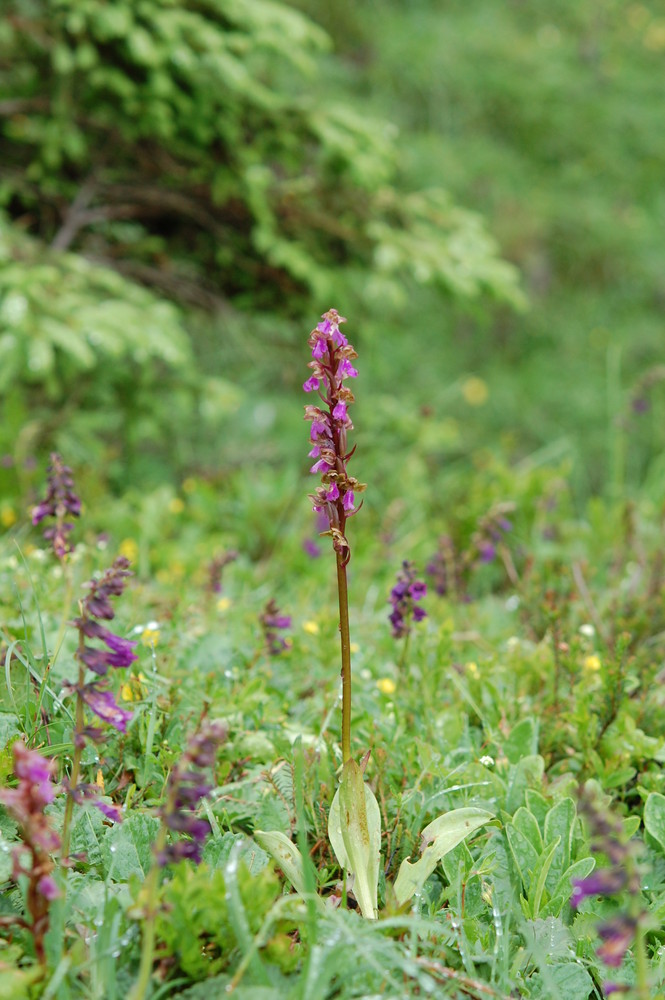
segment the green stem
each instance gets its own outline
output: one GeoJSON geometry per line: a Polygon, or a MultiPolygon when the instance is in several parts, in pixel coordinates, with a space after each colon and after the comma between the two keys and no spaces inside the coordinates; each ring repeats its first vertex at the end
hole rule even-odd
{"type": "Polygon", "coordinates": [[[642,920],[638,916],[635,938],[634,949],[634,953],[636,972],[636,993],[639,1000],[649,1000],[651,994],[649,988],[649,974],[645,940],[645,934],[642,920]]]}
{"type": "MultiPolygon", "coordinates": [[[[81,767],[81,760],[83,748],[82,741],[82,734],[85,727],[84,704],[81,694],[77,692],[74,738],[74,749],[72,765],[69,781],[69,790],[66,801],[61,842],[61,850],[60,857],[62,866],[68,864],[71,834],[71,825],[74,802],[74,794],[79,782],[81,767]]],[[[79,669],[78,686],[82,689],[85,679],[85,664],[79,659],[79,669]]],[[[79,645],[79,652],[82,652],[84,644],[84,635],[80,632],[79,645]]]]}
{"type": "MultiPolygon", "coordinates": [[[[154,861],[145,882],[145,914],[142,933],[141,956],[138,977],[128,996],[128,1000],[143,1000],[149,987],[153,967],[155,944],[155,921],[157,910],[157,895],[159,875],[159,865],[154,861]]],[[[166,825],[162,823],[154,848],[155,856],[159,855],[166,843],[166,825]]]]}
{"type": "Polygon", "coordinates": [[[410,641],[411,633],[411,627],[409,627],[409,630],[406,635],[402,649],[402,653],[398,665],[398,669],[401,674],[406,664],[408,650],[410,641]]]}
{"type": "Polygon", "coordinates": [[[340,621],[339,625],[341,646],[342,706],[342,755],[344,763],[351,758],[351,667],[347,577],[346,572],[346,564],[343,556],[340,552],[336,552],[340,621]]]}

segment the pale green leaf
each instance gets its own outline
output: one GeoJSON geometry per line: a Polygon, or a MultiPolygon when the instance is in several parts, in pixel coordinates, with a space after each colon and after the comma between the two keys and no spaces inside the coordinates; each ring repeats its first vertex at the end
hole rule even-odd
{"type": "Polygon", "coordinates": [[[394,888],[399,905],[403,904],[419,891],[444,856],[476,830],[494,819],[493,814],[485,810],[472,807],[465,807],[441,815],[426,827],[422,833],[424,849],[419,860],[412,864],[407,858],[402,862],[394,888]]]}

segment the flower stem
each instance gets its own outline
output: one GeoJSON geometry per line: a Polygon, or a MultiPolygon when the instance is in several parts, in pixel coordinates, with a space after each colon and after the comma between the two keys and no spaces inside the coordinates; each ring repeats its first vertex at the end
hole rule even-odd
{"type": "Polygon", "coordinates": [[[340,621],[339,625],[341,646],[342,678],[342,755],[344,764],[351,756],[351,672],[350,639],[346,564],[343,553],[336,551],[340,621]]]}
{"type": "MultiPolygon", "coordinates": [[[[141,953],[138,977],[128,996],[128,1000],[143,1000],[149,987],[154,958],[156,905],[159,876],[159,865],[155,860],[147,876],[144,890],[145,896],[145,914],[142,931],[141,953]]],[[[153,849],[156,855],[165,847],[167,831],[163,822],[153,849]]]]}
{"type": "MultiPolygon", "coordinates": [[[[84,703],[81,694],[77,693],[75,720],[73,761],[69,782],[69,789],[66,800],[62,832],[60,857],[62,866],[68,864],[71,834],[71,825],[74,802],[74,794],[79,782],[83,747],[82,734],[85,726],[84,709],[84,703]]],[[[85,664],[79,659],[79,670],[78,687],[82,689],[85,679],[85,664]]],[[[82,632],[80,633],[79,642],[79,650],[82,651],[85,640],[82,632]]]]}

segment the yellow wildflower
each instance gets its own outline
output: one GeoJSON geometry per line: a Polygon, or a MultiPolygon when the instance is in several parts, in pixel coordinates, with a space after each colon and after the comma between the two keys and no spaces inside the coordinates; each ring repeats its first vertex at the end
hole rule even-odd
{"type": "Polygon", "coordinates": [[[386,677],[377,680],[376,685],[377,687],[383,694],[390,695],[394,694],[396,690],[396,683],[392,678],[386,677]]]}
{"type": "Polygon", "coordinates": [[[231,607],[232,603],[231,599],[226,596],[222,596],[217,602],[217,609],[221,612],[225,612],[231,607]]]}
{"type": "Polygon", "coordinates": [[[318,634],[320,630],[318,623],[312,620],[308,620],[303,623],[302,627],[305,632],[309,634],[314,635],[318,634]]]}
{"type": "Polygon", "coordinates": [[[351,642],[349,648],[351,653],[358,653],[360,650],[360,646],[355,642],[351,642]]]}
{"type": "Polygon", "coordinates": [[[472,661],[466,664],[466,668],[468,673],[475,677],[479,676],[479,670],[477,664],[472,661]]]}
{"type": "Polygon", "coordinates": [[[489,390],[486,382],[482,379],[475,376],[471,376],[462,383],[462,394],[466,402],[472,406],[481,406],[485,404],[489,395],[489,390]]]}
{"type": "Polygon", "coordinates": [[[143,629],[141,635],[141,641],[143,645],[154,648],[157,644],[159,642],[160,634],[158,623],[154,622],[149,622],[143,629]]]}
{"type": "Polygon", "coordinates": [[[169,511],[174,514],[179,514],[183,512],[185,508],[184,501],[179,497],[173,497],[169,502],[168,507],[169,511]]]}
{"type": "Polygon", "coordinates": [[[138,556],[139,550],[137,542],[132,538],[124,538],[120,544],[119,549],[120,554],[131,562],[135,562],[138,556]]]}
{"type": "Polygon", "coordinates": [[[11,506],[3,506],[0,512],[0,522],[4,528],[10,528],[17,520],[17,514],[11,506]]]}
{"type": "Polygon", "coordinates": [[[596,654],[592,654],[587,656],[586,656],[583,662],[584,669],[591,672],[595,672],[601,669],[601,662],[599,656],[596,654]]]}

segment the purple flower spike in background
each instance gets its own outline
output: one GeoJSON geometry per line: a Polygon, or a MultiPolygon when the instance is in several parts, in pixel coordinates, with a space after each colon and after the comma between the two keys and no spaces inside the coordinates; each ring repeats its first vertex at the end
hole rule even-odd
{"type": "Polygon", "coordinates": [[[226,728],[220,722],[204,722],[200,730],[192,737],[184,754],[169,776],[166,793],[166,800],[161,812],[164,828],[176,833],[186,833],[190,839],[158,844],[156,855],[157,862],[160,867],[186,858],[200,864],[202,850],[210,831],[210,825],[206,819],[198,818],[193,811],[201,800],[213,789],[203,772],[214,768],[218,748],[226,737],[226,728]]]}
{"type": "Polygon", "coordinates": [[[55,524],[45,528],[44,538],[52,544],[54,554],[62,561],[71,549],[68,537],[74,526],[66,518],[80,516],[81,502],[74,490],[74,483],[70,467],[65,466],[60,455],[53,452],[47,472],[47,495],[32,511],[32,524],[36,525],[46,518],[55,518],[55,524]]]}
{"type": "Polygon", "coordinates": [[[74,621],[75,627],[79,630],[80,640],[77,659],[100,676],[106,675],[109,666],[116,668],[130,666],[137,658],[134,649],[136,642],[117,636],[94,619],[113,620],[115,613],[110,602],[110,597],[122,595],[127,578],[130,574],[128,560],[119,556],[108,571],[98,580],[93,580],[89,585],[89,594],[81,604],[81,616],[74,621]],[[85,638],[96,638],[101,640],[107,648],[92,647],[85,644],[85,638]]]}
{"type": "Polygon", "coordinates": [[[289,643],[286,639],[279,635],[279,631],[285,630],[291,627],[291,616],[281,614],[275,600],[271,599],[266,605],[259,619],[262,627],[267,651],[270,656],[278,656],[288,648],[289,643]]]}
{"type": "Polygon", "coordinates": [[[427,586],[424,582],[416,579],[416,572],[414,564],[404,560],[396,583],[391,592],[389,600],[393,610],[389,616],[393,637],[398,638],[408,636],[411,630],[412,623],[423,620],[427,615],[426,611],[417,605],[426,596],[427,586]]]}
{"type": "MultiPolygon", "coordinates": [[[[80,667],[77,683],[65,682],[63,689],[65,694],[76,694],[76,722],[73,736],[74,754],[71,773],[67,784],[68,792],[63,828],[63,860],[68,858],[73,803],[96,798],[94,786],[80,782],[81,760],[82,752],[88,739],[98,741],[104,737],[104,730],[85,725],[85,709],[86,705],[104,724],[124,735],[133,714],[119,707],[106,679],[109,668],[127,668],[137,659],[134,649],[136,642],[117,635],[98,621],[110,622],[116,615],[110,599],[121,595],[131,574],[128,559],[119,556],[103,575],[88,584],[88,595],[80,602],[80,615],[73,623],[79,634],[78,648],[75,655],[80,667]],[[89,668],[99,678],[86,682],[86,673],[89,668]],[[101,640],[102,646],[88,646],[87,640],[101,640]]],[[[108,817],[115,820],[120,818],[119,811],[98,801],[93,801],[108,817]]]]}

